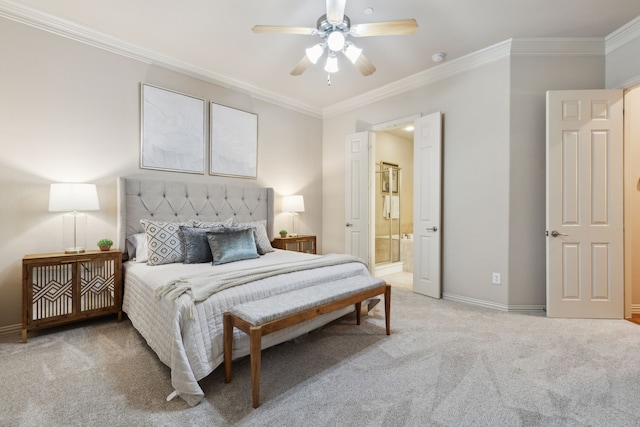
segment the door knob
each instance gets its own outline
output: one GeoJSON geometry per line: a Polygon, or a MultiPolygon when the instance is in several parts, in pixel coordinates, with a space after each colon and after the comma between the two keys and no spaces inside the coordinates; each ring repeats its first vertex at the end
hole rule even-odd
{"type": "Polygon", "coordinates": [[[427,230],[425,231],[429,231],[434,232],[438,231],[438,227],[436,226],[434,226],[430,228],[425,229],[427,230]]]}
{"type": "Polygon", "coordinates": [[[346,223],[346,227],[351,227],[354,225],[351,223],[346,223]]]}
{"type": "Polygon", "coordinates": [[[554,237],[563,236],[567,236],[567,234],[558,232],[559,231],[554,230],[551,232],[551,236],[554,237]]]}

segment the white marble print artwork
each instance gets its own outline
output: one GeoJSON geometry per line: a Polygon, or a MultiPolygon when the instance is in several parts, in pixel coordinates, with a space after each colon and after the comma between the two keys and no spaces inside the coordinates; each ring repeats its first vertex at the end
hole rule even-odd
{"type": "Polygon", "coordinates": [[[205,140],[204,111],[205,100],[166,90],[145,84],[142,88],[143,105],[142,110],[142,126],[141,167],[146,168],[204,174],[205,140]]]}
{"type": "Polygon", "coordinates": [[[217,104],[211,102],[210,107],[211,123],[210,174],[223,175],[251,178],[257,178],[257,115],[217,104]]]}

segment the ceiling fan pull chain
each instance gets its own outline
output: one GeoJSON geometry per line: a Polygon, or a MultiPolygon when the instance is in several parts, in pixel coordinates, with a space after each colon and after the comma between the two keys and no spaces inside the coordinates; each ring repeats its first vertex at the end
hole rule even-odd
{"type": "Polygon", "coordinates": [[[328,86],[331,86],[331,73],[328,73],[327,76],[327,82],[328,86]]]}

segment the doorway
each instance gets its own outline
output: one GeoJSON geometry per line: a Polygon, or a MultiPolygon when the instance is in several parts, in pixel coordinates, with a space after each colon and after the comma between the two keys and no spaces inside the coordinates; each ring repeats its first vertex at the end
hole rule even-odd
{"type": "Polygon", "coordinates": [[[624,318],[640,317],[640,124],[640,85],[624,91],[624,219],[624,251],[625,275],[624,279],[625,285],[625,307],[624,318]]]}
{"type": "Polygon", "coordinates": [[[371,205],[370,217],[373,221],[374,247],[372,251],[374,262],[374,276],[384,278],[389,282],[408,289],[412,289],[413,279],[413,193],[413,121],[401,123],[392,128],[374,132],[375,156],[374,160],[375,170],[375,184],[374,201],[371,205]]]}

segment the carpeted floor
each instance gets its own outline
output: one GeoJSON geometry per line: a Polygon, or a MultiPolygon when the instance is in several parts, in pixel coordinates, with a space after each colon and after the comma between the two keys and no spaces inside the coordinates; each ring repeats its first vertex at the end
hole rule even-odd
{"type": "Polygon", "coordinates": [[[250,374],[248,357],[235,362],[233,383],[224,384],[221,366],[201,382],[206,398],[193,409],[179,398],[167,403],[164,398],[171,392],[169,372],[126,320],[117,324],[112,317],[29,334],[29,342],[21,345],[19,334],[0,336],[0,426],[391,426],[640,426],[640,326],[624,320],[583,320],[549,319],[540,314],[506,313],[444,300],[436,300],[394,287],[392,301],[392,336],[385,336],[380,303],[358,328],[350,315],[297,340],[263,351],[260,408],[251,408],[250,374]]]}

